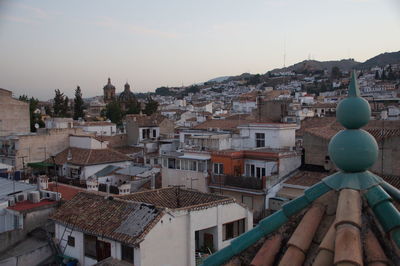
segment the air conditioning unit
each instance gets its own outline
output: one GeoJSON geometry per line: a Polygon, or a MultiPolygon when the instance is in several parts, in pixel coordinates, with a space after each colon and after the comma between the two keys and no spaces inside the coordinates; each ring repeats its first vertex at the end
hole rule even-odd
{"type": "Polygon", "coordinates": [[[10,198],[8,201],[8,205],[9,207],[14,206],[16,202],[15,203],[15,198],[10,198]]]}
{"type": "Polygon", "coordinates": [[[19,193],[21,194],[17,194],[16,197],[16,202],[21,202],[26,200],[26,195],[23,193],[19,193]]]}
{"type": "Polygon", "coordinates": [[[40,202],[40,195],[39,191],[32,191],[30,192],[29,192],[28,196],[28,200],[33,203],[37,203],[40,202]]]}

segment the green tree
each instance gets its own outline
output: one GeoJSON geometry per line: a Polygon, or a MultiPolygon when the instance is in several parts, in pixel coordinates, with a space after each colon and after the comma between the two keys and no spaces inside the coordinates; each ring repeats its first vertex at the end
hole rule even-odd
{"type": "Polygon", "coordinates": [[[70,117],[69,101],[69,99],[66,95],[64,98],[64,101],[62,107],[62,117],[70,117]]]}
{"type": "Polygon", "coordinates": [[[27,95],[23,95],[19,97],[19,100],[29,103],[30,121],[30,126],[31,132],[36,132],[37,130],[35,126],[37,124],[38,124],[40,128],[46,127],[45,126],[45,124],[41,118],[41,113],[35,111],[38,109],[39,105],[39,100],[36,98],[32,97],[29,99],[27,95]]]}
{"type": "Polygon", "coordinates": [[[127,109],[126,114],[139,114],[141,110],[141,106],[140,102],[136,101],[133,101],[129,103],[127,109]]]}
{"type": "Polygon", "coordinates": [[[375,80],[379,80],[380,78],[379,72],[377,69],[375,72],[375,80]]]}
{"type": "Polygon", "coordinates": [[[64,108],[64,94],[59,91],[61,90],[57,89],[55,91],[55,96],[53,102],[53,106],[54,116],[57,117],[62,117],[64,108]]]}
{"type": "Polygon", "coordinates": [[[156,112],[158,108],[159,103],[151,98],[151,96],[149,96],[146,103],[144,110],[144,113],[148,115],[150,115],[156,112]]]}
{"type": "Polygon", "coordinates": [[[73,118],[74,120],[78,120],[80,118],[84,119],[84,103],[82,98],[82,94],[81,90],[79,86],[78,85],[75,91],[74,108],[74,113],[73,118]]]}
{"type": "Polygon", "coordinates": [[[381,78],[381,80],[385,80],[386,78],[386,73],[384,68],[382,71],[381,78]]]}
{"type": "Polygon", "coordinates": [[[174,94],[170,92],[168,87],[159,87],[161,88],[157,88],[155,91],[156,94],[159,95],[164,96],[168,96],[172,94],[174,94]]]}
{"type": "Polygon", "coordinates": [[[339,79],[341,77],[341,73],[340,69],[336,66],[334,66],[333,68],[332,66],[331,74],[331,78],[334,79],[339,79]]]}
{"type": "Polygon", "coordinates": [[[111,102],[106,105],[105,114],[106,118],[108,118],[112,122],[120,126],[122,125],[122,118],[123,116],[121,107],[119,103],[115,101],[111,102]]]}

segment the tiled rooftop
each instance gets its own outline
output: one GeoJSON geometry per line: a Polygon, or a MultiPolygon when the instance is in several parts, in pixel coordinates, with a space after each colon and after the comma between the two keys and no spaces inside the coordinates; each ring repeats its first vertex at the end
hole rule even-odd
{"type": "Polygon", "coordinates": [[[166,117],[160,114],[156,113],[150,116],[138,114],[130,114],[126,116],[126,119],[129,120],[135,121],[138,126],[141,127],[158,127],[159,125],[166,117]]]}
{"type": "Polygon", "coordinates": [[[166,208],[175,209],[186,208],[184,209],[200,208],[212,206],[216,204],[224,204],[234,202],[234,199],[224,196],[214,194],[204,193],[192,190],[175,187],[168,187],[170,188],[165,188],[154,190],[139,192],[122,196],[119,198],[126,200],[139,202],[143,202],[154,205],[158,207],[162,207],[166,208]]]}
{"type": "Polygon", "coordinates": [[[341,263],[350,263],[347,265],[397,265],[400,261],[399,250],[393,242],[386,240],[386,234],[371,214],[372,209],[366,200],[362,200],[363,197],[369,199],[368,195],[352,189],[345,189],[338,192],[332,191],[321,197],[310,207],[298,215],[293,216],[287,223],[272,235],[264,238],[254,246],[246,250],[232,260],[238,260],[244,265],[305,265],[323,266],[328,265],[341,265],[341,263]],[[382,264],[372,264],[378,262],[382,264]]]}
{"type": "Polygon", "coordinates": [[[48,189],[45,189],[49,191],[57,192],[61,193],[61,196],[63,200],[70,200],[77,194],[82,191],[87,191],[83,188],[82,188],[70,185],[62,184],[63,183],[50,182],[48,185],[48,189]]]}
{"type": "Polygon", "coordinates": [[[66,149],[55,156],[55,162],[57,165],[61,165],[65,163],[69,163],[79,165],[90,165],[110,163],[117,162],[127,161],[131,161],[132,159],[124,154],[115,150],[107,148],[105,149],[88,149],[76,148],[72,147],[66,149]],[[72,157],[68,160],[69,155],[72,157]]]}
{"type": "Polygon", "coordinates": [[[117,198],[107,198],[103,196],[84,192],[80,192],[74,197],[59,208],[50,218],[65,225],[75,225],[75,229],[80,231],[99,236],[103,236],[112,239],[131,245],[137,244],[163,215],[163,211],[151,205],[140,203],[121,200],[117,198]]]}
{"type": "Polygon", "coordinates": [[[8,209],[20,212],[28,212],[39,208],[46,207],[55,206],[56,204],[56,202],[55,201],[47,200],[41,200],[41,201],[37,203],[33,203],[27,200],[26,201],[20,202],[18,202],[13,206],[8,207],[8,209]]]}
{"type": "Polygon", "coordinates": [[[319,182],[325,177],[326,177],[327,173],[321,172],[303,171],[301,171],[298,173],[284,182],[286,184],[302,186],[309,187],[319,182]]]}

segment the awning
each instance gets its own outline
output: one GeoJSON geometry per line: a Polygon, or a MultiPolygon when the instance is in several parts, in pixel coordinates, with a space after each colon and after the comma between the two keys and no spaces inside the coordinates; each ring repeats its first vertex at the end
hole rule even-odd
{"type": "Polygon", "coordinates": [[[54,164],[45,162],[36,162],[32,163],[29,163],[26,165],[32,168],[43,168],[56,166],[54,164]]]}

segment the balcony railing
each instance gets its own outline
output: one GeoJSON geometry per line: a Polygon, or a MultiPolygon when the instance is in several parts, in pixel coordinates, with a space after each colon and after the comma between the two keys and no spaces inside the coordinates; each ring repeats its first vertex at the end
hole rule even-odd
{"type": "Polygon", "coordinates": [[[217,175],[213,174],[211,177],[211,183],[219,185],[229,186],[241,188],[250,189],[263,190],[265,187],[265,178],[246,177],[242,176],[226,175],[217,175]]]}
{"type": "Polygon", "coordinates": [[[214,185],[228,186],[247,189],[266,190],[279,182],[279,175],[275,175],[267,176],[261,178],[241,176],[227,175],[223,175],[211,174],[211,183],[214,185]]]}

